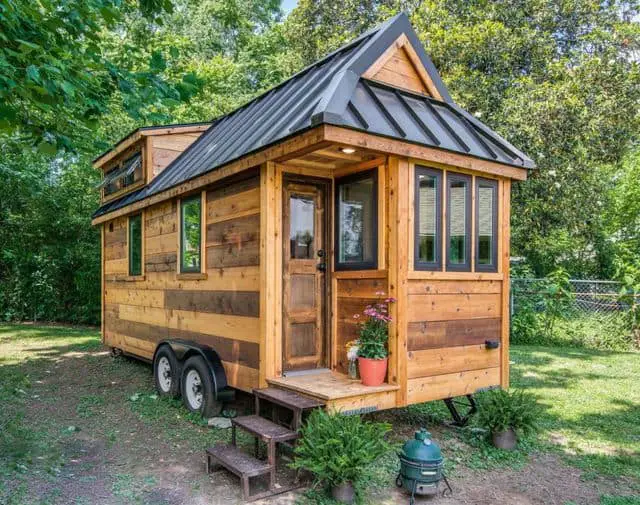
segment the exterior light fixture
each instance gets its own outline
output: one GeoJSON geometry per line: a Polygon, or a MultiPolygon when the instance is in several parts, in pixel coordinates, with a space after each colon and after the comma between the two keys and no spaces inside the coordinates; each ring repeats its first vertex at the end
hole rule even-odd
{"type": "Polygon", "coordinates": [[[348,147],[342,147],[344,148],[340,148],[340,151],[346,154],[351,154],[355,153],[356,150],[354,148],[348,147]]]}

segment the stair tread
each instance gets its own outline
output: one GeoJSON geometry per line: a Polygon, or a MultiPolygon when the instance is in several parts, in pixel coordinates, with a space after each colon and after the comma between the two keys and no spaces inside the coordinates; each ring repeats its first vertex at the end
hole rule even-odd
{"type": "Polygon", "coordinates": [[[234,473],[243,474],[251,477],[271,472],[271,466],[268,462],[262,461],[244,452],[236,446],[223,443],[218,443],[205,451],[217,459],[218,463],[234,473]]]}
{"type": "Polygon", "coordinates": [[[250,432],[265,438],[272,439],[278,441],[283,441],[295,439],[299,436],[297,432],[290,430],[285,427],[257,415],[250,415],[248,416],[243,416],[232,419],[232,423],[250,432]]]}
{"type": "Polygon", "coordinates": [[[324,406],[324,402],[301,395],[292,391],[271,387],[260,389],[254,389],[254,394],[261,398],[291,409],[306,410],[324,406]]]}

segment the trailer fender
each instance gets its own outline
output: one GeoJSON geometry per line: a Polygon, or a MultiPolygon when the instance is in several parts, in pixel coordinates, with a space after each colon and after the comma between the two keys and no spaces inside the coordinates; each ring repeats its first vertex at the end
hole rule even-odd
{"type": "Polygon", "coordinates": [[[155,355],[163,345],[168,345],[173,351],[180,362],[183,362],[190,357],[194,355],[198,355],[202,357],[207,365],[211,374],[211,378],[213,382],[215,395],[217,401],[218,393],[227,387],[227,383],[226,374],[220,358],[217,352],[213,349],[205,345],[199,344],[192,341],[176,340],[164,340],[159,343],[154,353],[154,362],[155,360],[155,355]]]}

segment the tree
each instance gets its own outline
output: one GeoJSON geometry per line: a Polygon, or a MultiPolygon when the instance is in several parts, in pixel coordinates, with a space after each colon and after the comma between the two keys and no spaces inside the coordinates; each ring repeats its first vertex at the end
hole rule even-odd
{"type": "MultiPolygon", "coordinates": [[[[133,69],[108,57],[103,46],[106,31],[116,32],[128,12],[134,11],[135,5],[119,0],[4,0],[0,5],[0,131],[10,136],[20,135],[19,141],[35,144],[43,151],[51,154],[60,149],[73,149],[75,140],[88,136],[95,126],[97,119],[107,113],[113,99],[117,95],[125,110],[136,117],[142,109],[166,99],[184,99],[187,92],[193,90],[193,76],[185,76],[183,87],[170,86],[162,77],[165,63],[161,53],[153,53],[144,66],[133,69]]],[[[152,20],[158,12],[171,10],[170,0],[141,0],[141,12],[152,20]]]]}
{"type": "Polygon", "coordinates": [[[517,2],[483,0],[426,2],[374,1],[315,2],[303,0],[285,23],[293,45],[306,63],[332,50],[400,10],[408,12],[414,27],[457,102],[530,155],[539,165],[527,182],[515,185],[513,193],[513,253],[527,257],[537,275],[545,275],[561,265],[573,275],[613,276],[612,256],[604,216],[612,181],[604,167],[618,164],[638,140],[640,95],[639,46],[638,2],[602,2],[595,0],[569,0],[560,4],[550,0],[524,0],[517,2]],[[302,34],[296,42],[293,34],[302,34]]]}

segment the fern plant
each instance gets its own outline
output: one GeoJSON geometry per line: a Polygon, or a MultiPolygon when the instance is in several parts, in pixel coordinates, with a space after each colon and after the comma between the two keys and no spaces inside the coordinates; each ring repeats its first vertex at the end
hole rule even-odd
{"type": "Polygon", "coordinates": [[[296,469],[305,469],[314,474],[316,480],[334,486],[347,482],[355,483],[362,479],[369,465],[390,449],[384,437],[391,428],[389,424],[383,423],[363,422],[360,416],[345,416],[339,413],[328,413],[323,410],[317,409],[311,413],[301,432],[302,437],[295,449],[295,460],[291,466],[296,469]]]}
{"type": "Polygon", "coordinates": [[[540,413],[540,409],[534,396],[520,390],[508,391],[499,389],[486,392],[478,398],[478,405],[479,409],[477,423],[493,433],[498,433],[513,429],[517,432],[528,433],[536,430],[540,413]]]}

